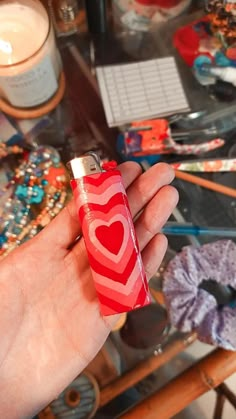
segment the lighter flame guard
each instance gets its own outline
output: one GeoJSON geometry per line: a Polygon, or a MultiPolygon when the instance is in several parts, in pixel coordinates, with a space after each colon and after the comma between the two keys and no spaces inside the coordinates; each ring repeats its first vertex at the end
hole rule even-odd
{"type": "Polygon", "coordinates": [[[80,221],[97,294],[100,303],[101,313],[105,316],[125,312],[150,304],[150,298],[147,281],[141,257],[125,190],[119,170],[115,168],[104,170],[101,165],[98,157],[94,152],[71,160],[67,165],[71,175],[71,184],[80,221]]]}

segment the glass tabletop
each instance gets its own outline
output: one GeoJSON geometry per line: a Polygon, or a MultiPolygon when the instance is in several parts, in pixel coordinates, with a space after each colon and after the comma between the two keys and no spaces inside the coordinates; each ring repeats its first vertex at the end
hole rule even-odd
{"type": "MultiPolygon", "coordinates": [[[[116,150],[116,144],[118,129],[108,127],[106,121],[100,96],[94,73],[95,65],[101,65],[130,62],[168,55],[174,53],[170,40],[175,27],[173,23],[172,31],[168,32],[164,42],[160,32],[140,33],[135,32],[113,31],[106,35],[95,36],[91,37],[87,34],[77,34],[59,39],[59,45],[66,77],[66,90],[64,98],[60,105],[48,116],[48,122],[45,128],[41,129],[37,136],[31,139],[34,143],[52,145],[60,152],[62,159],[65,163],[72,158],[91,150],[96,151],[103,158],[122,160],[116,150]]],[[[235,228],[236,210],[236,202],[233,198],[204,189],[192,184],[176,179],[174,183],[178,190],[180,195],[179,205],[172,219],[189,222],[198,225],[226,227],[235,228]]],[[[109,418],[115,417],[114,412],[119,413],[145,395],[162,385],[174,375],[194,361],[187,357],[181,359],[182,365],[169,364],[168,371],[161,370],[158,377],[149,376],[147,380],[123,395],[122,399],[116,399],[111,406],[98,413],[97,417],[109,418]],[[169,370],[173,366],[173,372],[169,370]]],[[[190,71],[185,69],[177,56],[176,58],[193,112],[205,106],[208,108],[222,106],[214,103],[199,86],[190,71]]],[[[141,360],[153,353],[154,349],[148,350],[133,350],[122,344],[119,336],[116,332],[111,339],[122,356],[122,363],[121,370],[125,371],[135,365],[141,360]]],[[[202,236],[196,239],[188,236],[169,236],[169,249],[161,268],[184,246],[191,244],[197,245],[218,239],[215,237],[202,236]]],[[[236,128],[226,136],[226,145],[218,151],[209,153],[208,157],[225,156],[232,156],[236,154],[235,141],[236,128]]],[[[221,173],[205,174],[200,176],[234,188],[236,184],[235,173],[221,173]]],[[[159,290],[161,274],[153,279],[153,287],[159,290]]],[[[176,162],[176,156],[171,155],[161,158],[167,162],[176,162]]],[[[158,345],[154,345],[156,352],[160,349],[158,345]]],[[[168,335],[172,336],[173,330],[168,335]]]]}
{"type": "MultiPolygon", "coordinates": [[[[76,152],[93,147],[101,147],[104,153],[120,160],[120,156],[116,152],[116,141],[118,129],[108,129],[94,76],[94,69],[96,65],[101,65],[132,62],[139,59],[147,59],[170,53],[171,48],[161,53],[160,44],[152,33],[110,33],[105,36],[96,36],[92,38],[85,34],[77,35],[62,41],[61,48],[65,72],[67,76],[67,101],[72,104],[70,116],[74,115],[74,119],[82,118],[83,123],[75,128],[77,140],[75,140],[76,152]]],[[[177,179],[173,183],[178,189],[180,196],[179,205],[172,219],[189,222],[197,225],[227,227],[235,228],[236,206],[235,199],[226,196],[177,179]]],[[[117,415],[146,395],[158,388],[183,369],[192,364],[194,360],[187,355],[183,354],[177,360],[169,363],[155,374],[150,376],[139,385],[126,392],[99,411],[96,417],[109,418],[116,412],[117,415]]],[[[122,362],[121,371],[125,371],[158,350],[158,345],[146,351],[133,349],[124,344],[120,338],[119,332],[115,332],[111,338],[121,356],[122,362]]],[[[169,236],[169,249],[159,272],[172,257],[186,245],[197,245],[214,241],[218,237],[202,236],[197,238],[189,236],[169,236]]],[[[205,92],[199,86],[191,73],[187,71],[187,83],[188,95],[193,110],[198,110],[207,103],[211,104],[211,98],[207,98],[205,92]]],[[[228,186],[235,187],[236,183],[235,173],[216,173],[199,175],[205,178],[228,186]]],[[[226,138],[226,143],[222,150],[209,153],[209,157],[234,155],[234,138],[235,134],[234,129],[226,138]]],[[[160,289],[160,274],[152,282],[153,288],[160,289]]],[[[176,156],[170,154],[162,159],[167,162],[176,162],[176,156]]],[[[178,62],[182,78],[186,80],[182,64],[178,62]]],[[[167,341],[173,336],[174,330],[171,330],[167,341]]],[[[214,104],[217,109],[223,105],[214,104]]]]}

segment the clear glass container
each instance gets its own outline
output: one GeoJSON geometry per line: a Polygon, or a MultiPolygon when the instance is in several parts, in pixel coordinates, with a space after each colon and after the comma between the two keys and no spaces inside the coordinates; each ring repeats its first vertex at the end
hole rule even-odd
{"type": "Polygon", "coordinates": [[[38,106],[48,101],[58,90],[61,67],[60,55],[56,46],[53,29],[49,16],[44,6],[37,0],[3,0],[0,4],[0,97],[9,103],[14,107],[21,108],[30,108],[38,106]]]}
{"type": "Polygon", "coordinates": [[[175,17],[184,12],[184,11],[190,4],[192,0],[112,0],[113,10],[113,14],[115,22],[120,25],[131,30],[140,31],[147,31],[154,25],[168,20],[175,17]]]}
{"type": "Polygon", "coordinates": [[[56,34],[58,37],[71,35],[77,32],[84,32],[86,26],[86,22],[84,6],[84,2],[81,0],[48,0],[48,9],[52,19],[56,34]]]}

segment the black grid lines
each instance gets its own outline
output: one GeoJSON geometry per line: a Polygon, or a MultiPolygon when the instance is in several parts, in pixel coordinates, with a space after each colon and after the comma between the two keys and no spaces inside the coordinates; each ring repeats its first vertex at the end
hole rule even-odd
{"type": "Polygon", "coordinates": [[[104,106],[108,124],[111,126],[119,125],[123,123],[145,118],[163,116],[177,112],[185,111],[189,109],[185,95],[174,59],[173,57],[169,57],[130,64],[101,67],[97,67],[97,75],[104,106]]]}

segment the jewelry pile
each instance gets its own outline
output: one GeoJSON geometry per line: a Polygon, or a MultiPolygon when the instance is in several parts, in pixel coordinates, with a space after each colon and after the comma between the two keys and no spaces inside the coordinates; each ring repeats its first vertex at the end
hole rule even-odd
{"type": "Polygon", "coordinates": [[[211,23],[211,27],[212,31],[216,33],[219,37],[223,43],[226,49],[230,46],[235,45],[236,35],[236,6],[235,1],[231,0],[211,0],[207,2],[206,10],[209,14],[209,18],[211,23]]]}
{"type": "Polygon", "coordinates": [[[56,216],[64,206],[67,196],[67,178],[65,169],[56,150],[48,146],[40,146],[28,154],[24,153],[24,157],[21,163],[11,175],[9,181],[0,191],[0,258],[4,257],[17,246],[34,236],[56,216]]]}

